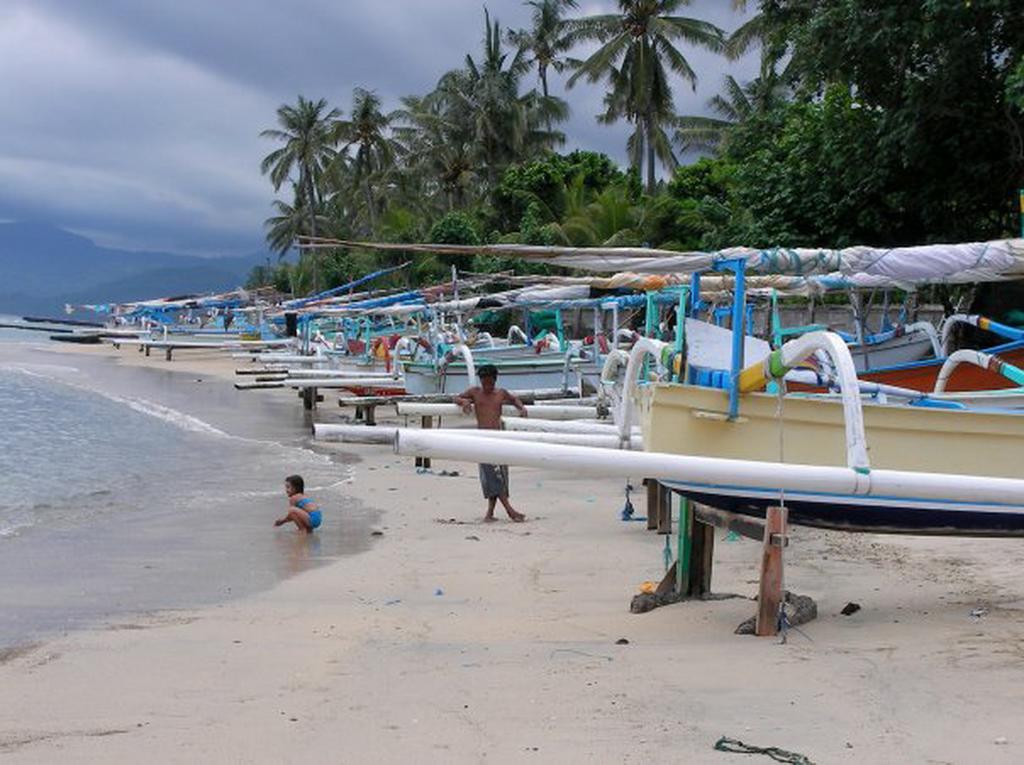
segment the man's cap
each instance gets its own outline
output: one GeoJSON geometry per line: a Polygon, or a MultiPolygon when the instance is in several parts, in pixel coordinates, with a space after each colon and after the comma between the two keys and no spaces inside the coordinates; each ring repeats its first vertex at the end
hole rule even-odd
{"type": "Polygon", "coordinates": [[[498,374],[497,368],[492,364],[485,364],[479,368],[477,373],[480,378],[488,377],[491,378],[497,378],[498,374]]]}

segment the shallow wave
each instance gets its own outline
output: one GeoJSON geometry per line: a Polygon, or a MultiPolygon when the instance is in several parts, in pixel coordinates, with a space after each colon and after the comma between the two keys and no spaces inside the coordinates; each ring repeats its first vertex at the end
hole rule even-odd
{"type": "Polygon", "coordinates": [[[9,362],[5,363],[0,363],[0,371],[11,371],[23,373],[27,376],[58,381],[64,381],[63,378],[53,376],[53,373],[69,373],[76,374],[80,372],[79,368],[67,365],[49,364],[42,364],[18,362],[16,363],[9,362]]]}
{"type": "Polygon", "coordinates": [[[198,418],[175,409],[161,405],[145,399],[129,398],[124,398],[110,394],[103,394],[108,398],[117,402],[122,403],[137,412],[154,417],[169,423],[183,430],[222,437],[231,438],[229,434],[198,418]]]}
{"type": "Polygon", "coordinates": [[[98,394],[116,403],[125,405],[137,412],[154,417],[187,431],[229,438],[231,435],[196,417],[172,408],[141,398],[122,397],[104,390],[84,385],[62,375],[80,372],[74,367],[61,365],[17,363],[19,364],[0,365],[0,369],[20,372],[27,376],[60,383],[76,389],[98,394]]]}

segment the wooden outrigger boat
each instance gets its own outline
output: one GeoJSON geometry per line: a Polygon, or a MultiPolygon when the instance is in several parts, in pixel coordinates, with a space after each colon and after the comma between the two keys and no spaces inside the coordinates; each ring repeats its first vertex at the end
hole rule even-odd
{"type": "MultiPolygon", "coordinates": [[[[862,403],[854,361],[846,344],[835,334],[819,331],[791,341],[760,359],[744,359],[744,272],[752,258],[763,268],[767,255],[736,250],[723,254],[682,255],[633,251],[620,258],[614,249],[590,251],[522,248],[531,258],[596,270],[619,268],[622,260],[650,271],[717,269],[735,272],[730,369],[709,376],[719,387],[693,385],[685,350],[645,338],[634,345],[626,371],[626,391],[618,424],[623,448],[633,437],[633,409],[628,392],[650,359],[680,382],[640,383],[635,399],[646,452],[616,451],[552,444],[525,445],[511,440],[488,440],[452,433],[399,433],[399,453],[529,465],[587,473],[655,477],[676,492],[716,508],[761,517],[769,506],[785,505],[793,523],[852,531],[973,536],[1024,536],[1024,481],[1018,477],[1024,460],[1024,414],[887,406],[862,403]],[[822,352],[830,357],[843,400],[756,393],[771,381],[781,381],[795,367],[822,352]]],[[[915,264],[932,256],[930,275],[948,280],[971,276],[997,279],[1024,274],[1024,241],[897,249],[883,253],[919,283],[927,280],[915,264]],[[959,264],[968,261],[976,267],[972,273],[959,264]]],[[[802,268],[819,263],[830,271],[850,272],[846,258],[876,267],[881,258],[865,247],[842,251],[792,252],[787,255],[802,268]]],[[[939,362],[927,391],[933,391],[942,366],[939,362]]],[[[950,377],[948,390],[957,390],[956,376],[950,377]]],[[[1000,379],[1000,388],[1015,384],[1000,379]]]]}

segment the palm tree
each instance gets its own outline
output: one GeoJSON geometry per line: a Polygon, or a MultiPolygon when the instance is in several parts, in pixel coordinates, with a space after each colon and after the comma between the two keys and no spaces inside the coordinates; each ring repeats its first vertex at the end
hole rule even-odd
{"type": "Polygon", "coordinates": [[[578,63],[578,68],[568,82],[570,88],[583,76],[590,82],[606,80],[611,88],[606,100],[605,122],[625,119],[635,124],[631,154],[642,160],[646,154],[648,194],[654,191],[656,158],[671,167],[674,161],[663,126],[674,110],[669,72],[675,73],[695,87],[697,76],[676,44],[687,43],[719,52],[723,46],[723,31],[713,24],[697,19],[674,15],[691,0],[619,0],[619,13],[596,15],[568,22],[568,39],[574,43],[591,41],[599,44],[598,49],[587,59],[578,63]]]}
{"type": "Polygon", "coordinates": [[[264,225],[266,232],[266,241],[271,250],[278,253],[279,260],[290,250],[299,236],[305,233],[309,222],[308,216],[302,206],[300,196],[296,194],[295,203],[290,205],[281,200],[274,200],[272,205],[277,214],[265,220],[264,225]]]}
{"type": "Polygon", "coordinates": [[[582,205],[585,195],[581,179],[570,182],[567,191],[570,196],[567,214],[562,223],[551,227],[555,234],[563,243],[579,246],[610,246],[636,244],[639,240],[640,209],[630,200],[628,190],[621,184],[612,185],[593,197],[590,202],[582,205]]]}
{"type": "Polygon", "coordinates": [[[564,121],[568,115],[568,107],[561,99],[532,92],[520,96],[519,86],[529,64],[523,51],[517,51],[511,58],[503,51],[500,25],[496,21],[492,26],[489,14],[485,8],[485,35],[483,57],[478,61],[467,54],[464,69],[450,71],[442,77],[438,85],[436,97],[441,100],[446,119],[471,125],[473,143],[488,180],[492,183],[500,167],[511,161],[519,160],[532,153],[564,142],[564,135],[556,131],[540,129],[539,124],[564,121]]]}
{"type": "MultiPolygon", "coordinates": [[[[548,69],[552,68],[557,72],[562,72],[567,64],[563,56],[572,47],[565,34],[565,21],[562,14],[564,10],[578,8],[577,0],[529,0],[525,4],[532,7],[532,25],[530,29],[508,31],[508,40],[528,57],[528,62],[536,66],[542,94],[545,98],[549,98],[548,69]]],[[[551,131],[551,125],[548,121],[547,128],[551,131]]]]}
{"type": "Polygon", "coordinates": [[[381,102],[377,94],[357,87],[353,94],[352,116],[350,120],[338,120],[335,124],[337,140],[345,143],[339,157],[344,156],[354,149],[349,166],[353,188],[360,188],[365,198],[371,233],[375,230],[377,209],[371,185],[373,177],[379,176],[391,167],[400,148],[395,140],[389,135],[392,116],[381,112],[381,102]]]}
{"type": "MultiPolygon", "coordinates": [[[[767,35],[767,20],[763,11],[754,15],[732,33],[726,41],[724,51],[729,59],[734,61],[742,57],[754,44],[763,44],[767,35]]],[[[732,0],[732,8],[737,11],[746,11],[748,0],[732,0]]]]}
{"type": "Polygon", "coordinates": [[[340,110],[329,108],[324,98],[314,102],[300,95],[295,106],[284,104],[277,109],[277,117],[280,128],[261,131],[261,137],[270,138],[285,144],[265,157],[261,164],[262,174],[269,174],[276,192],[292,175],[293,169],[298,171],[297,187],[301,198],[301,206],[306,212],[309,222],[309,235],[317,235],[317,213],[322,201],[322,191],[320,183],[326,169],[336,157],[334,131],[334,123],[340,116],[340,110]]]}
{"type": "Polygon", "coordinates": [[[715,96],[708,101],[708,107],[717,117],[697,115],[679,117],[675,121],[675,140],[682,150],[716,150],[722,143],[726,135],[731,128],[755,115],[763,115],[786,98],[786,90],[772,69],[767,77],[758,77],[742,86],[730,75],[725,76],[725,92],[715,96]]]}
{"type": "Polygon", "coordinates": [[[427,196],[443,193],[447,211],[464,207],[468,194],[477,175],[477,166],[473,158],[473,131],[468,123],[454,117],[446,107],[441,94],[436,91],[423,97],[409,96],[401,99],[402,107],[393,114],[399,124],[395,129],[395,134],[401,145],[406,167],[414,175],[419,176],[427,196]]]}

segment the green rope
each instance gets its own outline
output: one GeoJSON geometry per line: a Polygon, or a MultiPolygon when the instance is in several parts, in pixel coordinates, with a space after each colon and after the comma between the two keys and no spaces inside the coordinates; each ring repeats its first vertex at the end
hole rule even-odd
{"type": "Polygon", "coordinates": [[[774,747],[759,747],[747,745],[736,739],[727,738],[723,736],[714,745],[715,750],[724,752],[750,754],[763,754],[778,762],[785,763],[789,765],[814,765],[814,763],[804,755],[774,747]]]}

